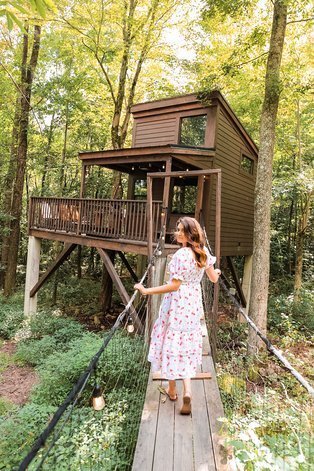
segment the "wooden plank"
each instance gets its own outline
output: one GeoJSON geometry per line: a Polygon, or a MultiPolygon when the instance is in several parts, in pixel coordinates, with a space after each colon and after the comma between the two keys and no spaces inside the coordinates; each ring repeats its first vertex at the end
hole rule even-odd
{"type": "MultiPolygon", "coordinates": [[[[195,376],[190,379],[195,380],[213,379],[212,378],[212,376],[210,372],[197,372],[195,376]]],[[[153,373],[153,380],[166,380],[166,378],[162,376],[160,372],[155,372],[157,373],[153,373]]]]}
{"type": "MultiPolygon", "coordinates": [[[[227,460],[225,455],[223,446],[222,425],[217,419],[224,417],[223,407],[219,391],[213,360],[211,355],[210,355],[203,358],[203,369],[211,372],[214,381],[207,382],[204,386],[206,400],[207,412],[209,419],[210,429],[215,460],[216,468],[219,471],[227,471],[227,460]]],[[[204,342],[206,348],[210,348],[208,338],[207,336],[204,342]]]]}
{"type": "MultiPolygon", "coordinates": [[[[174,456],[174,462],[173,471],[195,471],[194,465],[193,432],[194,411],[192,416],[184,416],[179,413],[182,399],[182,381],[179,382],[177,382],[177,391],[179,398],[175,405],[174,428],[174,448],[173,452],[174,456]]],[[[194,387],[193,389],[193,396],[194,394],[194,387]]]]}
{"type": "Polygon", "coordinates": [[[192,384],[192,405],[193,427],[194,460],[195,464],[195,470],[210,471],[215,471],[216,469],[215,461],[212,442],[210,431],[210,425],[208,415],[206,412],[207,409],[206,404],[206,399],[204,387],[206,387],[204,381],[200,381],[192,384]]]}
{"type": "MultiPolygon", "coordinates": [[[[174,457],[173,453],[174,433],[174,426],[176,406],[176,402],[168,400],[165,403],[160,405],[158,419],[158,425],[156,433],[155,451],[154,456],[153,471],[164,471],[173,469],[173,461],[174,457]]],[[[161,386],[167,387],[166,383],[161,386]]]]}
{"type": "Polygon", "coordinates": [[[132,467],[132,471],[152,471],[153,466],[156,436],[156,429],[158,425],[158,419],[160,404],[160,394],[157,388],[159,386],[152,382],[151,374],[149,375],[145,401],[143,408],[140,427],[132,467]]]}
{"type": "Polygon", "coordinates": [[[62,251],[57,257],[55,261],[52,264],[46,271],[35,285],[31,290],[30,293],[30,297],[33,297],[38,291],[42,286],[49,278],[58,268],[66,259],[72,252],[75,248],[77,244],[73,243],[72,244],[66,245],[62,251]]]}

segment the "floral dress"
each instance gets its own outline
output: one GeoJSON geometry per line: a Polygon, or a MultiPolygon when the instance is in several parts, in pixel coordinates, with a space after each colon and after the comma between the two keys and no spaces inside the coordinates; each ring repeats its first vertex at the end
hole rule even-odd
{"type": "Polygon", "coordinates": [[[176,252],[169,264],[170,280],[175,279],[183,281],[178,290],[165,294],[160,308],[159,315],[152,330],[151,341],[148,359],[152,364],[152,371],[160,371],[166,379],[178,379],[194,377],[198,366],[202,361],[202,335],[200,319],[203,315],[202,293],[200,283],[205,270],[215,263],[216,258],[210,255],[206,247],[207,259],[206,268],[199,268],[196,261],[192,250],[188,247],[183,247],[176,252]]]}

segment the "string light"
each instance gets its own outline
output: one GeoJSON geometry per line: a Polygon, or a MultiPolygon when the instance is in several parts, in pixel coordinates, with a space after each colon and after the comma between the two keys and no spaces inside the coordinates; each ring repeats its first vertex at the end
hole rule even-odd
{"type": "Polygon", "coordinates": [[[128,319],[127,324],[127,332],[129,333],[133,333],[135,328],[134,327],[133,321],[131,315],[128,319]]]}

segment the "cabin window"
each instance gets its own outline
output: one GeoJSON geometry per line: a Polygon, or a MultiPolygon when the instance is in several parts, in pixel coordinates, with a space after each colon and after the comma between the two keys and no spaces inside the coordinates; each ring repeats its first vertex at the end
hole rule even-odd
{"type": "Polygon", "coordinates": [[[172,213],[185,214],[194,214],[195,210],[197,193],[197,186],[174,186],[173,191],[172,209],[172,213]]]}
{"type": "Polygon", "coordinates": [[[134,199],[139,200],[144,199],[142,200],[146,200],[147,196],[147,180],[145,179],[139,179],[135,181],[134,192],[134,199]]]}
{"type": "Polygon", "coordinates": [[[194,146],[204,146],[205,142],[205,136],[207,121],[207,115],[203,115],[199,116],[195,116],[185,117],[181,119],[180,132],[180,137],[179,142],[181,145],[194,146]]]}
{"type": "Polygon", "coordinates": [[[254,162],[253,158],[247,156],[243,154],[242,153],[240,165],[241,170],[250,175],[253,175],[254,169],[254,162]]]}

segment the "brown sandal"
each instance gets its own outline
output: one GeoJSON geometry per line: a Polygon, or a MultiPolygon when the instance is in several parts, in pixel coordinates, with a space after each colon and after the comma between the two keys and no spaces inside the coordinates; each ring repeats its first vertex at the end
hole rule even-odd
{"type": "Polygon", "coordinates": [[[185,415],[190,415],[191,413],[191,397],[190,395],[186,395],[184,396],[183,397],[183,403],[182,407],[180,411],[180,414],[185,415]]]}

